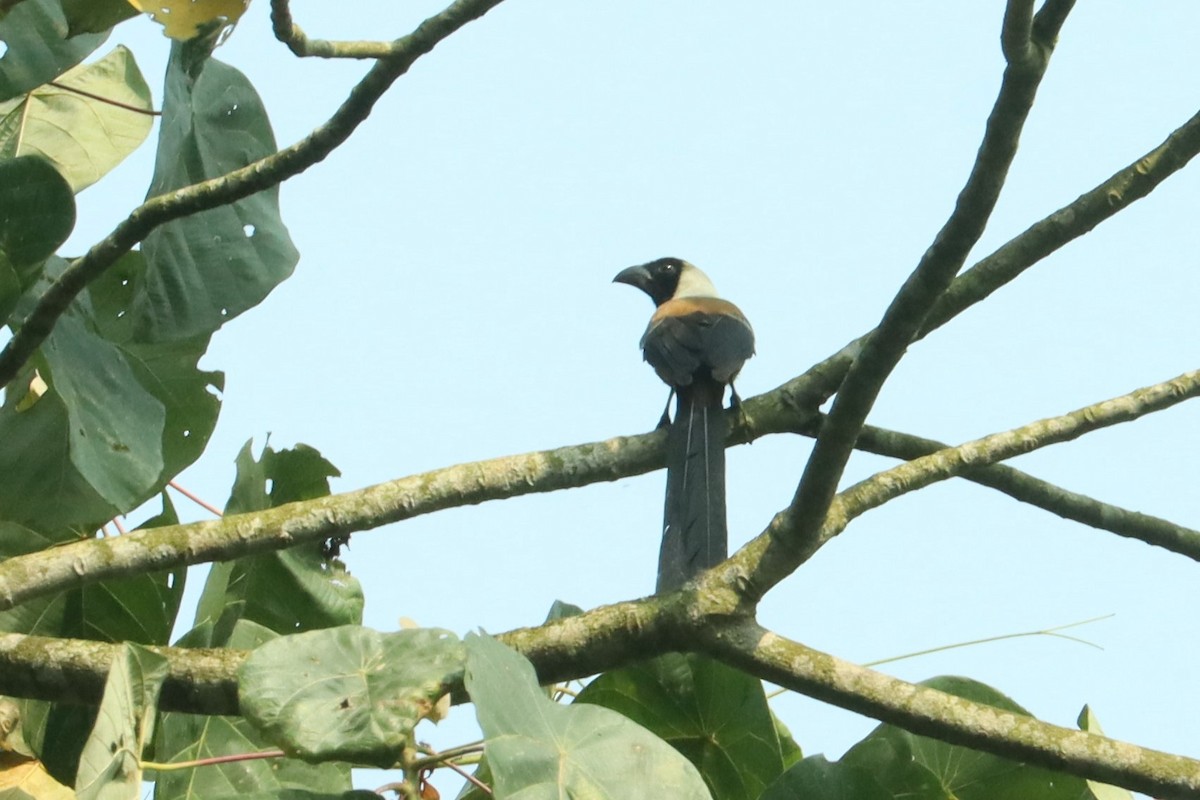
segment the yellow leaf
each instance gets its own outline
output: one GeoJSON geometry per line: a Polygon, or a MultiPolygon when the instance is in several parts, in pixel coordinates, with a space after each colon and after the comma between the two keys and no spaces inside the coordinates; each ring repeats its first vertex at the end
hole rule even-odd
{"type": "Polygon", "coordinates": [[[0,753],[0,796],[10,790],[15,789],[40,800],[74,800],[75,796],[72,790],[54,780],[39,762],[14,753],[0,753]]]}
{"type": "Polygon", "coordinates": [[[155,21],[162,25],[167,36],[180,41],[186,41],[215,26],[226,27],[236,24],[248,6],[250,0],[127,0],[131,5],[141,11],[151,14],[155,21]]]}

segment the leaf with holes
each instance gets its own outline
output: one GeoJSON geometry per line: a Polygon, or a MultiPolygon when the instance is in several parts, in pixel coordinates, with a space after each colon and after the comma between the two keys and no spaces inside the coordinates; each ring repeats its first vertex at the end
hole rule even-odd
{"type": "Polygon", "coordinates": [[[90,327],[76,305],[61,317],[42,348],[48,369],[47,381],[67,407],[71,462],[103,498],[119,508],[132,509],[152,491],[163,470],[162,443],[166,414],[164,405],[140,384],[128,360],[118,346],[98,336],[90,327]]]}
{"type": "MultiPolygon", "coordinates": [[[[217,763],[195,769],[163,771],[157,774],[155,796],[162,798],[239,798],[262,796],[274,798],[309,797],[300,790],[312,791],[316,797],[339,796],[352,785],[349,766],[339,763],[308,764],[297,759],[280,758],[217,763]]],[[[243,717],[164,713],[159,723],[155,749],[157,760],[171,762],[189,761],[265,750],[271,747],[243,717]]],[[[235,628],[227,646],[239,650],[252,649],[276,638],[276,634],[258,625],[242,621],[235,628]]],[[[211,637],[211,626],[201,626],[185,635],[177,644],[182,647],[212,647],[218,645],[211,637]]]]}
{"type": "Polygon", "coordinates": [[[235,24],[246,10],[249,0],[127,0],[130,4],[141,11],[150,13],[163,28],[166,36],[181,41],[189,40],[215,27],[222,28],[235,24]]]}
{"type": "MultiPolygon", "coordinates": [[[[141,247],[149,268],[136,279],[131,304],[134,338],[143,342],[206,335],[258,303],[294,270],[298,255],[279,214],[277,186],[234,202],[168,222],[149,234],[141,247]]],[[[188,70],[181,46],[174,46],[168,68],[158,151],[150,198],[236,170],[275,151],[276,145],[261,100],[243,74],[214,59],[206,59],[188,70]]]]}
{"type": "Polygon", "coordinates": [[[338,760],[387,768],[396,764],[404,747],[412,743],[411,730],[431,709],[463,670],[464,654],[461,642],[446,630],[420,629],[383,633],[357,626],[345,626],[282,637],[255,649],[239,671],[239,702],[244,716],[268,739],[290,754],[309,760],[338,760]]]}
{"type": "Polygon", "coordinates": [[[9,158],[24,155],[37,155],[53,163],[75,193],[92,184],[132,153],[147,137],[153,122],[150,91],[131,54],[124,46],[119,46],[99,61],[74,68],[58,78],[53,85],[43,85],[22,96],[0,103],[0,157],[9,158]]]}

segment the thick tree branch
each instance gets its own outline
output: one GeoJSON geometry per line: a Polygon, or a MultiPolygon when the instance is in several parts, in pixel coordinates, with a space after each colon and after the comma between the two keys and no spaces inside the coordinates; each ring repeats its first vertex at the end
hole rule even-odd
{"type": "MultiPolygon", "coordinates": [[[[447,467],[355,491],[220,519],[137,531],[122,536],[87,540],[0,561],[0,611],[38,597],[112,578],[265,552],[369,529],[443,509],[521,495],[570,488],[647,472],[662,466],[664,432],[655,433],[447,467]]],[[[1073,519],[1197,558],[1196,532],[1077,495],[1012,471],[1018,478],[982,467],[1029,450],[1078,437],[1091,430],[1129,420],[1184,400],[1196,390],[1195,372],[1181,378],[1077,411],[953,448],[945,448],[889,470],[844,492],[817,540],[816,547],[842,530],[850,519],[902,493],[960,474],[987,485],[998,484],[1008,493],[1073,519]],[[856,507],[847,498],[875,498],[856,507]]],[[[934,443],[887,432],[868,430],[864,447],[897,456],[897,448],[931,447],[934,443]]],[[[759,554],[738,557],[742,569],[751,569],[769,540],[769,529],[746,548],[759,554]]],[[[783,404],[778,394],[745,401],[751,409],[783,404]]]]}
{"type": "Polygon", "coordinates": [[[81,290],[157,227],[166,222],[229,203],[274,186],[316,164],[346,140],[371,111],[378,98],[421,57],[454,32],[499,4],[502,0],[458,0],[443,11],[421,23],[411,34],[396,41],[394,53],[379,61],[351,91],[349,97],[329,119],[301,141],[228,174],[152,198],[137,208],[104,239],[75,261],[47,288],[26,320],[0,353],[0,386],[6,386],[47,337],[55,324],[81,290]]]}
{"type": "Polygon", "coordinates": [[[1156,751],[1090,733],[1068,729],[908,683],[850,663],[779,636],[746,618],[697,628],[701,647],[710,655],[765,680],[824,701],[899,726],[911,732],[1163,798],[1200,796],[1200,761],[1156,751]]]}
{"type": "Polygon", "coordinates": [[[1027,41],[1022,20],[1033,6],[1023,0],[1011,0],[1006,13],[1004,40],[1008,65],[974,165],[952,214],[883,316],[879,326],[862,345],[849,368],[808,461],[791,505],[770,526],[771,547],[765,550],[747,589],[752,601],[762,597],[768,589],[791,572],[818,539],[841,476],[876,397],[939,297],[944,293],[981,235],[997,200],[1018,146],[1019,136],[1049,61],[1052,47],[1045,43],[1031,43],[1018,54],[1009,51],[1018,35],[1027,41]]]}
{"type": "Polygon", "coordinates": [[[289,0],[271,0],[271,18],[274,36],[283,43],[298,57],[345,58],[354,59],[374,59],[390,57],[396,53],[399,41],[336,41],[316,39],[310,39],[293,20],[289,0]]]}
{"type": "MultiPolygon", "coordinates": [[[[822,525],[814,536],[807,538],[804,549],[794,550],[789,554],[797,566],[807,560],[823,545],[846,528],[853,519],[897,497],[976,468],[984,467],[1049,445],[1070,441],[1095,430],[1134,420],[1200,395],[1200,369],[1164,382],[1082,408],[1064,415],[1043,420],[920,457],[877,474],[850,487],[836,496],[822,525]]],[[[763,584],[759,576],[764,572],[773,577],[779,563],[775,543],[782,534],[780,530],[791,524],[789,508],[777,513],[766,530],[728,560],[700,580],[703,587],[736,586],[751,604],[761,599],[756,589],[763,584]]]]}
{"type": "MultiPolygon", "coordinates": [[[[1193,797],[1200,788],[1200,762],[1045,723],[913,685],[819,652],[770,632],[727,603],[730,593],[682,593],[608,606],[534,628],[511,631],[499,637],[531,659],[543,683],[579,678],[674,650],[699,650],[766,680],[822,700],[939,739],[1162,797],[1193,797]]],[[[0,693],[97,704],[116,645],[0,633],[0,693]],[[67,667],[42,672],[47,664],[69,663],[67,667]]],[[[236,671],[248,653],[236,650],[196,650],[153,647],[170,661],[170,672],[161,697],[161,709],[206,714],[238,714],[236,671]]]]}

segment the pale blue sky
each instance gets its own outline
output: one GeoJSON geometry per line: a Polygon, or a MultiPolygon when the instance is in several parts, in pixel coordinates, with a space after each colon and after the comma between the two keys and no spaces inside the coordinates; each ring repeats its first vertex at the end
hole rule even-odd
{"type": "MultiPolygon", "coordinates": [[[[773,388],[873,325],[950,210],[971,162],[1003,68],[998,39],[1003,2],[875,3],[510,0],[418,62],[341,150],[283,187],[283,216],[302,255],[296,275],[259,306],[218,333],[203,365],[227,372],[223,414],[206,455],[180,480],[219,505],[229,492],[234,454],[247,438],[314,445],[343,471],[339,492],[447,464],[646,431],[656,421],[666,393],[635,347],[651,307],[641,295],[609,282],[620,268],[666,254],[694,260],[755,324],[759,354],[744,370],[739,389],[748,396],[773,388]]],[[[1117,614],[1078,632],[1105,650],[1040,637],[958,650],[889,666],[906,680],[954,672],[992,683],[1042,718],[1068,726],[1089,702],[1111,736],[1200,756],[1193,711],[1200,706],[1194,612],[1200,605],[1200,568],[1181,557],[1059,520],[984,489],[954,482],[906,497],[860,519],[766,600],[761,620],[781,633],[851,660],[867,661],[943,644],[1117,614]]],[[[955,443],[1059,413],[1194,369],[1200,167],[1194,167],[911,350],[880,398],[870,421],[955,443]]],[[[355,537],[345,560],[367,589],[366,623],[389,630],[401,615],[463,633],[478,626],[494,632],[539,622],[555,598],[590,607],[652,591],[663,479],[662,474],[440,513],[355,537]]],[[[1147,3],[1081,2],[1067,23],[1003,196],[977,258],[1144,153],[1200,108],[1200,4],[1180,0],[1147,3]]],[[[1186,406],[1017,460],[1015,465],[1080,492],[1200,527],[1195,498],[1198,407],[1186,406]]],[[[270,36],[264,2],[255,4],[218,56],[244,71],[263,95],[281,145],[293,142],[330,114],[366,65],[296,60],[270,36]]],[[[811,443],[778,436],[730,452],[730,538],[738,545],[758,533],[791,496],[811,443]]],[[[435,2],[297,3],[295,20],[313,36],[392,38],[441,6],[435,2]]],[[[152,143],[81,198],[75,250],[102,236],[144,193],[154,155],[152,143]]],[[[837,756],[875,723],[802,698],[782,697],[775,706],[806,752],[837,756]]],[[[140,19],[113,35],[133,49],[160,101],[167,41],[140,19]]],[[[425,736],[438,748],[472,737],[468,709],[425,736]]],[[[848,482],[882,468],[888,461],[863,455],[851,463],[848,482]]]]}

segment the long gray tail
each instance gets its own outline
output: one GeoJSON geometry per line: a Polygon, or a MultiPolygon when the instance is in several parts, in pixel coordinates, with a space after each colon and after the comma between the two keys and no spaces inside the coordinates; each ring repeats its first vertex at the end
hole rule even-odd
{"type": "Polygon", "coordinates": [[[728,556],[725,487],[725,447],[727,436],[727,420],[722,408],[724,385],[710,379],[697,379],[692,385],[679,390],[675,419],[668,431],[667,450],[667,485],[664,514],[664,530],[660,553],[657,587],[658,594],[675,590],[698,573],[723,561],[728,556]]]}

